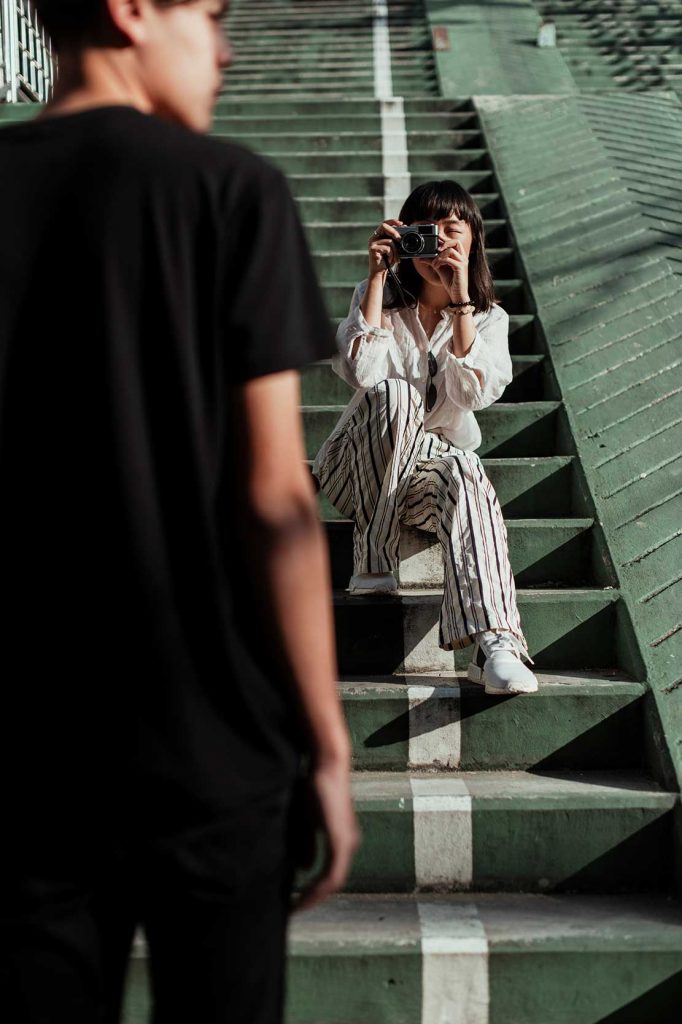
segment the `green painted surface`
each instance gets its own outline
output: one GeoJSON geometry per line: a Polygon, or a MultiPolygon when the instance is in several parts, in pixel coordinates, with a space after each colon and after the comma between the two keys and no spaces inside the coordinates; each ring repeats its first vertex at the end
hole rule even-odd
{"type": "MultiPolygon", "coordinates": [[[[516,457],[525,456],[548,456],[556,454],[556,421],[560,403],[539,401],[524,403],[520,405],[498,402],[476,413],[482,435],[482,443],[476,451],[479,456],[501,457],[507,455],[516,457]]],[[[344,411],[344,407],[308,406],[303,411],[307,455],[309,459],[314,459],[321,446],[332,431],[344,411]]]]}
{"type": "Polygon", "coordinates": [[[682,5],[679,0],[643,3],[638,0],[618,0],[606,4],[601,0],[577,4],[572,0],[536,0],[534,5],[540,14],[553,18],[557,28],[557,43],[580,91],[590,91],[616,88],[636,92],[647,90],[673,89],[682,94],[682,65],[680,61],[680,37],[679,28],[682,5]]]}
{"type": "MultiPolygon", "coordinates": [[[[592,521],[588,519],[508,519],[506,525],[510,561],[517,586],[528,587],[587,586],[593,582],[592,563],[592,521]]],[[[401,545],[410,540],[425,547],[417,554],[412,554],[409,564],[409,579],[398,577],[402,587],[407,590],[435,585],[442,586],[444,571],[441,545],[435,534],[426,531],[404,530],[401,545]]],[[[332,585],[337,588],[346,588],[353,571],[352,541],[354,528],[352,520],[337,520],[325,524],[331,560],[332,585]]]]}
{"type": "Polygon", "coordinates": [[[533,3],[522,0],[484,0],[478,3],[465,3],[454,0],[425,0],[425,7],[432,29],[443,26],[448,32],[449,49],[437,50],[435,54],[440,87],[442,95],[569,93],[576,91],[574,81],[559,49],[539,48],[535,43],[540,17],[533,3]]]}
{"type": "Polygon", "coordinates": [[[489,1024],[621,1024],[675,1024],[674,1007],[678,1007],[682,992],[682,972],[679,952],[656,951],[644,956],[635,949],[608,951],[600,940],[595,948],[585,948],[585,936],[579,936],[582,949],[553,952],[540,949],[525,952],[518,949],[505,955],[494,955],[490,975],[490,1005],[489,1024]]]}
{"type": "MultiPolygon", "coordinates": [[[[682,296],[678,256],[682,225],[672,228],[680,207],[680,185],[666,166],[649,196],[642,189],[643,178],[660,176],[657,155],[644,145],[637,161],[615,131],[610,105],[606,97],[482,99],[478,101],[496,165],[558,379],[563,389],[566,412],[640,644],[679,786],[682,777],[682,681],[679,661],[682,650],[682,590],[679,579],[682,550],[680,488],[682,437],[679,379],[681,361],[682,296]]],[[[679,103],[672,99],[641,97],[628,110],[633,136],[640,125],[645,137],[654,121],[669,127],[667,160],[682,158],[679,103]]]]}
{"type": "MultiPolygon", "coordinates": [[[[618,663],[619,653],[616,648],[618,594],[611,590],[585,588],[560,590],[517,590],[517,601],[528,644],[537,669],[612,668],[618,663]]],[[[431,634],[437,623],[442,597],[438,590],[396,597],[377,598],[352,596],[336,592],[334,598],[339,667],[343,674],[403,672],[405,649],[405,617],[410,614],[413,629],[426,644],[422,650],[425,658],[437,653],[437,636],[431,634]]],[[[454,664],[458,669],[467,667],[472,651],[464,649],[454,652],[454,664]]],[[[632,665],[622,664],[622,668],[631,672],[632,665]]]]}
{"type": "MultiPolygon", "coordinates": [[[[415,835],[425,812],[419,810],[405,777],[390,773],[361,773],[354,777],[355,802],[363,837],[345,889],[355,892],[410,892],[416,887],[444,890],[541,891],[564,889],[575,891],[667,890],[671,884],[671,811],[677,799],[643,777],[622,772],[559,774],[496,773],[494,779],[488,772],[458,774],[458,786],[471,797],[472,878],[462,877],[458,852],[453,843],[452,814],[442,779],[427,775],[415,776],[436,803],[427,813],[432,824],[428,826],[443,848],[435,857],[439,865],[440,883],[418,882],[415,871],[415,835]]],[[[458,844],[469,827],[459,809],[458,844]]]]}
{"type": "MultiPolygon", "coordinates": [[[[482,458],[483,465],[494,487],[506,517],[559,516],[569,515],[573,509],[573,484],[574,458],[570,456],[549,456],[539,458],[529,457],[496,459],[492,458],[482,458]]],[[[340,515],[324,494],[318,494],[321,515],[326,520],[338,519],[340,515]]]]}
{"type": "MultiPolygon", "coordinates": [[[[637,767],[642,761],[642,697],[645,691],[642,683],[580,674],[569,675],[540,675],[538,692],[529,698],[501,698],[485,694],[482,688],[459,677],[460,689],[451,690],[446,680],[424,676],[396,677],[402,682],[366,683],[348,680],[340,683],[340,693],[353,747],[354,769],[405,770],[408,766],[410,732],[418,736],[423,731],[448,722],[459,722],[459,752],[449,749],[446,767],[464,770],[505,770],[535,767],[544,769],[637,767]],[[433,694],[416,707],[409,708],[407,687],[436,685],[433,694]]],[[[418,766],[426,766],[432,762],[420,762],[418,766]]]]}

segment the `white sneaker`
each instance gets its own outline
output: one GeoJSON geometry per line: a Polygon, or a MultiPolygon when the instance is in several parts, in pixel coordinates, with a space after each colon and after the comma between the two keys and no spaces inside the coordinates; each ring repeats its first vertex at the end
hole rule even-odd
{"type": "Polygon", "coordinates": [[[398,584],[392,572],[386,573],[363,573],[352,576],[349,585],[348,589],[351,594],[391,594],[396,593],[398,589],[398,584]]]}
{"type": "Polygon", "coordinates": [[[467,674],[469,680],[485,685],[485,693],[498,694],[532,693],[538,691],[538,683],[534,673],[521,661],[520,642],[513,634],[507,631],[486,631],[476,634],[472,659],[468,667],[467,674]]]}

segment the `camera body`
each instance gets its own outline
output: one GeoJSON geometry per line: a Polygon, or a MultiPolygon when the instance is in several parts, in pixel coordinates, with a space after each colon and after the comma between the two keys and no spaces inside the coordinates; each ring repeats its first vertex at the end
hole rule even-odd
{"type": "Polygon", "coordinates": [[[417,224],[405,226],[396,226],[396,230],[400,233],[400,238],[394,240],[400,259],[412,259],[416,257],[422,259],[433,258],[438,255],[438,226],[434,224],[417,224]]]}

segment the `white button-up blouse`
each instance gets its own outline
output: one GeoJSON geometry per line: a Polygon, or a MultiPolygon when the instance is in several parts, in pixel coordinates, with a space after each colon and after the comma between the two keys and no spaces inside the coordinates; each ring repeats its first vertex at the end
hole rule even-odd
{"type": "Polygon", "coordinates": [[[495,403],[512,379],[512,364],[508,345],[509,315],[500,305],[494,303],[489,311],[473,314],[476,331],[472,345],[464,357],[455,357],[450,348],[453,313],[444,309],[430,339],[421,323],[416,309],[405,308],[382,311],[382,327],[370,326],[359,305],[369,282],[365,279],[355,287],[348,316],[338,324],[336,339],[339,352],[332,357],[332,367],[339,376],[357,390],[316,457],[312,468],[315,473],[324,457],[326,447],[352,414],[367,389],[387,378],[403,378],[418,389],[424,400],[428,381],[428,351],[433,351],[438,369],[434,380],[438,393],[433,408],[425,414],[424,430],[441,435],[461,449],[474,450],[481,445],[482,436],[473,412],[495,403]],[[353,340],[361,336],[354,359],[350,355],[353,340]],[[474,368],[483,376],[481,384],[474,368]]]}

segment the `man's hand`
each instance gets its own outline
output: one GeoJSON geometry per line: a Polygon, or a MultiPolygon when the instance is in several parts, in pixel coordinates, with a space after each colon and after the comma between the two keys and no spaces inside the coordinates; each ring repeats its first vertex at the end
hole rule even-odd
{"type": "Polygon", "coordinates": [[[309,882],[303,890],[292,898],[291,911],[295,912],[309,908],[322,901],[331,894],[342,889],[345,884],[353,856],[361,841],[361,834],[351,796],[349,766],[343,760],[317,766],[307,781],[305,791],[301,796],[301,804],[297,811],[296,819],[301,829],[299,836],[299,867],[305,869],[311,867],[315,856],[315,827],[322,829],[325,845],[325,862],[318,876],[309,882]]]}

